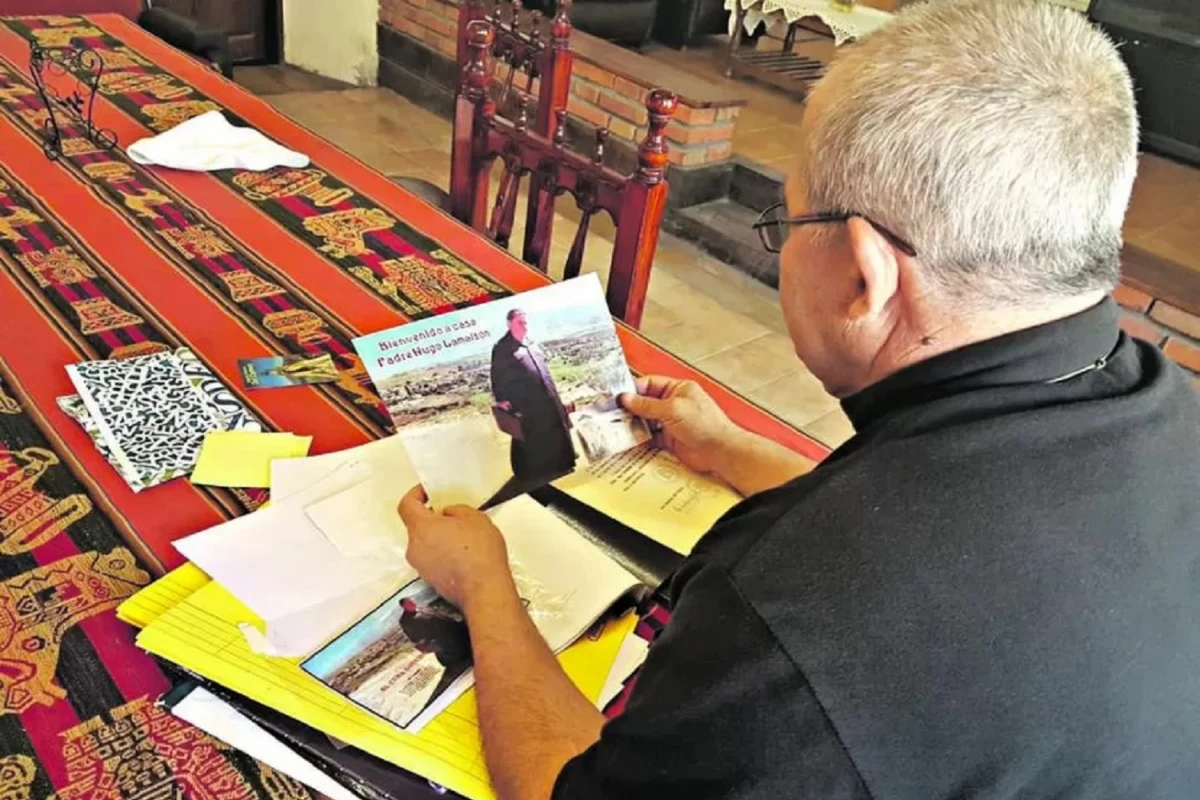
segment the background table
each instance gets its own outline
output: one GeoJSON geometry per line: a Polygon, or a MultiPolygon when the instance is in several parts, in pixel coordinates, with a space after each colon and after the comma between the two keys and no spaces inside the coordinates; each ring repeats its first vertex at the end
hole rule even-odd
{"type": "Polygon", "coordinates": [[[830,0],[725,0],[725,8],[730,11],[729,26],[730,42],[726,57],[726,76],[731,77],[744,75],[755,78],[785,90],[804,94],[823,74],[826,65],[821,60],[799,55],[792,51],[797,23],[806,18],[816,19],[826,26],[837,45],[865,36],[886,24],[893,18],[893,14],[858,3],[850,8],[841,7],[830,0]],[[788,31],[781,50],[743,50],[741,46],[743,35],[752,35],[761,23],[769,30],[777,21],[786,23],[788,31]]]}
{"type": "MultiPolygon", "coordinates": [[[[355,335],[544,285],[543,276],[202,65],[152,38],[121,17],[0,19],[0,791],[25,788],[35,798],[144,798],[172,783],[188,798],[300,800],[311,795],[292,780],[225,748],[152,705],[169,682],[112,614],[117,603],[181,560],[171,541],[258,507],[264,492],[197,487],[182,479],[134,495],[95,449],[85,432],[56,408],[55,397],[74,392],[63,366],[81,360],[125,357],[188,345],[270,429],[314,435],[314,454],[360,444],[391,432],[390,421],[349,342],[355,335]],[[67,129],[63,157],[50,162],[41,151],[46,112],[27,74],[30,39],[52,48],[83,44],[100,52],[106,63],[95,121],[114,132],[123,146],[208,110],[219,109],[314,159],[309,169],[199,174],[140,167],[67,129]],[[243,393],[236,359],[255,355],[322,352],[333,354],[342,376],[334,386],[243,393]]],[[[624,327],[619,332],[634,370],[697,378],[737,421],[819,460],[825,449],[624,327]]]]}

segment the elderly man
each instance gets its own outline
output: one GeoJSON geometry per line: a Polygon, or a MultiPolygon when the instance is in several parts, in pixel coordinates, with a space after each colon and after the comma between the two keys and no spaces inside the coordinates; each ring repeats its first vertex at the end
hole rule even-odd
{"type": "Polygon", "coordinates": [[[494,345],[491,358],[490,377],[492,391],[496,404],[519,419],[520,436],[513,438],[510,457],[514,483],[527,489],[569,472],[574,468],[576,457],[569,430],[569,417],[550,373],[546,357],[540,346],[529,338],[527,315],[523,310],[513,309],[506,314],[507,331],[494,345]]]}
{"type": "Polygon", "coordinates": [[[1136,167],[1136,121],[1130,80],[1115,50],[1082,16],[1032,0],[956,0],[917,7],[845,53],[810,97],[797,143],[804,167],[786,186],[786,206],[769,212],[758,226],[768,247],[781,250],[781,298],[796,351],[850,415],[858,434],[810,473],[782,448],[735,428],[696,386],[666,379],[645,380],[627,407],[662,424],[667,444],[692,467],[716,473],[749,497],[708,534],[669,584],[674,616],[652,650],[624,714],[607,725],[565,679],[518,604],[500,536],[479,514],[460,509],[432,515],[417,489],[403,502],[413,566],[465,611],[473,642],[485,749],[496,789],[505,800],[544,798],[1140,798],[1195,798],[1200,781],[1200,405],[1181,374],[1155,348],[1122,335],[1109,293],[1117,279],[1122,220],[1136,167]]]}

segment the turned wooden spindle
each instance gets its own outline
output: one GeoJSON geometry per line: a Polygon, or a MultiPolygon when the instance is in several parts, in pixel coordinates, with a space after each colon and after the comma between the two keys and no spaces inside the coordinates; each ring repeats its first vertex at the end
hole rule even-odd
{"type": "Polygon", "coordinates": [[[467,40],[468,58],[466,66],[462,72],[461,91],[472,103],[477,105],[483,102],[488,96],[487,90],[491,80],[493,68],[490,52],[495,39],[495,32],[492,25],[482,19],[467,24],[467,40]]]}
{"type": "Polygon", "coordinates": [[[555,112],[556,122],[552,140],[554,146],[559,149],[563,149],[565,142],[567,117],[568,113],[566,109],[557,109],[555,112]]]}
{"type": "Polygon", "coordinates": [[[494,63],[491,58],[491,49],[495,39],[495,30],[486,20],[474,20],[467,24],[464,34],[466,61],[461,70],[459,91],[456,98],[451,159],[451,214],[468,224],[482,229],[487,209],[486,188],[486,174],[475,167],[476,155],[486,144],[486,135],[495,114],[495,107],[488,90],[493,77],[494,63]]]}
{"type": "Polygon", "coordinates": [[[606,128],[598,128],[595,134],[595,146],[592,158],[593,163],[597,165],[602,165],[604,160],[606,142],[611,132],[606,128]]]}
{"type": "Polygon", "coordinates": [[[647,134],[638,149],[638,166],[636,177],[647,185],[655,185],[662,182],[669,157],[669,148],[666,141],[665,129],[678,106],[678,96],[672,92],[662,89],[654,89],[649,94],[645,104],[649,119],[649,126],[647,134]]]}
{"type": "Polygon", "coordinates": [[[515,122],[515,128],[518,133],[526,133],[528,126],[528,112],[531,99],[530,95],[524,92],[518,92],[518,111],[515,122]]]}
{"type": "MultiPolygon", "coordinates": [[[[521,162],[519,150],[515,148],[512,152],[508,152],[503,156],[505,169],[501,176],[495,204],[488,229],[489,235],[501,246],[507,248],[514,224],[516,203],[524,170],[521,162]]],[[[518,110],[515,122],[515,132],[521,136],[528,131],[529,107],[532,97],[524,92],[518,92],[518,110]]]]}
{"type": "Polygon", "coordinates": [[[467,30],[470,23],[474,21],[485,21],[489,19],[489,11],[484,0],[467,0],[459,4],[457,32],[456,60],[460,68],[465,68],[469,55],[469,49],[467,45],[467,30]]]}
{"type": "Polygon", "coordinates": [[[525,55],[522,67],[527,74],[526,91],[532,93],[535,79],[540,76],[539,62],[542,56],[543,47],[542,40],[542,14],[538,11],[533,11],[530,16],[531,24],[528,47],[525,48],[525,55]]]}
{"type": "Polygon", "coordinates": [[[559,0],[555,15],[552,20],[550,31],[554,45],[561,49],[568,49],[572,27],[569,17],[569,13],[573,0],[559,0]]]}
{"type": "Polygon", "coordinates": [[[511,22],[511,28],[514,33],[520,33],[520,16],[524,8],[521,0],[512,0],[511,7],[512,11],[511,22]]]}
{"type": "Polygon", "coordinates": [[[673,93],[659,88],[649,92],[646,103],[649,120],[648,132],[638,149],[638,167],[625,186],[617,219],[612,262],[606,295],[609,307],[613,314],[636,328],[640,324],[662,217],[665,208],[668,190],[665,175],[669,159],[665,130],[678,105],[678,97],[673,93]]]}

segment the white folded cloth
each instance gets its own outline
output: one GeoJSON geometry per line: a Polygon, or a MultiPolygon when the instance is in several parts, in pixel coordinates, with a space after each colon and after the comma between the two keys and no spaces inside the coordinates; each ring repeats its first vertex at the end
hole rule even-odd
{"type": "Polygon", "coordinates": [[[193,171],[211,171],[225,169],[244,169],[254,171],[264,171],[277,166],[300,168],[307,167],[311,160],[306,156],[288,149],[272,141],[257,130],[232,126],[221,112],[214,110],[195,117],[159,135],[137,141],[128,147],[127,153],[134,162],[193,171]]]}

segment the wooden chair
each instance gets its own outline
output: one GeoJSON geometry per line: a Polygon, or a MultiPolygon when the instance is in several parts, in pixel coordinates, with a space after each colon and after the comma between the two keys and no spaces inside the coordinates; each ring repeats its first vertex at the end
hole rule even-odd
{"type": "Polygon", "coordinates": [[[638,151],[638,168],[628,177],[603,166],[603,147],[608,131],[598,130],[596,152],[589,158],[564,148],[567,111],[556,109],[554,132],[549,138],[530,128],[528,114],[531,98],[521,92],[515,121],[499,116],[488,90],[492,82],[494,30],[486,21],[471,21],[466,42],[473,55],[463,71],[456,103],[452,157],[451,208],[453,214],[506,248],[513,229],[516,203],[522,181],[529,181],[523,257],[526,262],[547,272],[556,197],[571,194],[583,215],[564,266],[564,279],[579,275],[591,217],[605,211],[612,217],[616,230],[606,296],[611,313],[636,328],[640,323],[668,190],[665,173],[669,157],[664,131],[678,104],[675,94],[656,88],[647,98],[649,130],[638,151]],[[492,165],[498,158],[503,164],[503,173],[489,215],[489,189],[492,165]]]}
{"type": "Polygon", "coordinates": [[[490,51],[494,60],[507,66],[506,72],[492,88],[495,102],[502,116],[515,110],[516,94],[520,92],[537,96],[537,110],[534,130],[547,137],[553,136],[556,110],[567,108],[573,62],[570,46],[570,36],[573,30],[568,15],[572,5],[571,0],[562,0],[547,27],[540,12],[534,10],[525,15],[521,0],[494,3],[489,11],[486,0],[466,0],[459,5],[457,57],[460,73],[470,65],[472,54],[468,39],[471,22],[489,21],[495,34],[490,51]],[[517,85],[519,75],[524,86],[517,85]]]}
{"type": "MultiPolygon", "coordinates": [[[[461,75],[470,61],[470,49],[467,43],[467,29],[473,22],[488,21],[495,32],[491,54],[496,61],[507,65],[506,75],[488,88],[502,114],[515,110],[516,94],[522,92],[538,95],[536,129],[547,137],[552,135],[555,123],[555,111],[567,107],[573,61],[569,46],[572,27],[567,15],[571,6],[570,0],[560,3],[556,14],[547,27],[539,11],[525,14],[521,1],[493,2],[486,0],[465,0],[459,4],[457,59],[461,75]]],[[[394,176],[393,180],[415,195],[444,210],[450,211],[450,195],[435,183],[415,177],[394,176]]]]}

